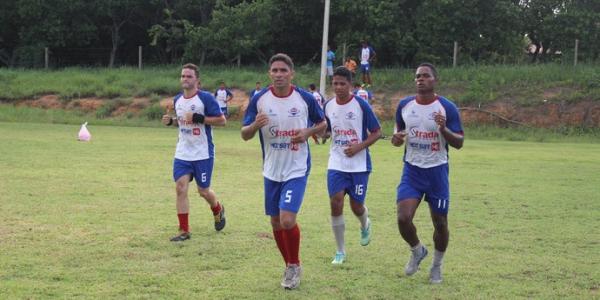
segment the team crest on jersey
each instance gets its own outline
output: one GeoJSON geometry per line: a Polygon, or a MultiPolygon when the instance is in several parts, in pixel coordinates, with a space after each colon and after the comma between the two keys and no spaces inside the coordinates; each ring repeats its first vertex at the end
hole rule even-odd
{"type": "Polygon", "coordinates": [[[190,109],[193,111],[195,110],[195,105],[191,105],[190,109]]]}
{"type": "Polygon", "coordinates": [[[345,116],[346,119],[351,120],[355,120],[356,118],[356,114],[355,114],[352,112],[348,112],[345,116]]]}
{"type": "Polygon", "coordinates": [[[433,112],[428,115],[428,120],[434,120],[437,113],[438,115],[438,112],[437,112],[433,112]]]}
{"type": "Polygon", "coordinates": [[[294,107],[292,108],[288,111],[289,115],[287,116],[292,117],[299,117],[300,115],[300,110],[298,108],[294,107]]]}

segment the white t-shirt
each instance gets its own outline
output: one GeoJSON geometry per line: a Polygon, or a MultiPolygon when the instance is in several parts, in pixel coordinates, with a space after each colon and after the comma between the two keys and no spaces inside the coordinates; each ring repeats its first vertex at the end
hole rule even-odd
{"type": "Polygon", "coordinates": [[[217,102],[211,94],[206,92],[200,91],[191,98],[187,99],[181,93],[174,98],[174,105],[179,127],[179,137],[176,148],[175,157],[177,159],[188,161],[193,161],[202,160],[214,157],[214,145],[212,139],[212,129],[210,125],[189,123],[185,121],[185,114],[188,112],[198,113],[207,116],[219,116],[222,114],[217,102]]]}
{"type": "Polygon", "coordinates": [[[327,102],[324,109],[331,132],[331,139],[330,154],[328,164],[328,169],[346,172],[362,172],[371,171],[371,161],[368,148],[356,153],[352,158],[344,154],[344,149],[351,144],[357,144],[362,142],[368,137],[368,133],[379,129],[380,125],[378,120],[368,103],[362,99],[353,96],[351,100],[346,104],[340,105],[335,98],[327,102]]]}
{"type": "Polygon", "coordinates": [[[317,102],[322,109],[324,102],[323,104],[323,99],[320,93],[316,91],[315,91],[313,92],[312,93],[312,94],[315,98],[317,101],[317,102]]]}
{"type": "Polygon", "coordinates": [[[361,48],[361,64],[365,65],[368,64],[369,64],[369,60],[371,57],[371,53],[373,50],[370,46],[369,47],[363,48],[361,48]]]}
{"type": "Polygon", "coordinates": [[[455,133],[463,134],[463,131],[458,110],[454,103],[440,96],[433,102],[427,105],[418,104],[414,95],[401,100],[398,106],[396,114],[396,132],[402,130],[406,130],[407,134],[405,141],[406,149],[404,157],[404,161],[420,168],[430,168],[448,163],[448,147],[447,142],[443,136],[439,131],[438,126],[434,119],[435,113],[440,113],[446,117],[446,127],[455,133]]]}
{"type": "Polygon", "coordinates": [[[267,114],[269,118],[269,123],[258,131],[263,152],[263,174],[267,179],[278,182],[283,182],[295,178],[307,176],[310,170],[310,155],[307,141],[301,144],[291,143],[291,139],[298,131],[312,126],[324,120],[323,112],[316,101],[312,94],[295,86],[287,97],[278,97],[273,94],[272,88],[266,89],[251,99],[244,119],[243,126],[251,125],[259,111],[267,114]]]}
{"type": "Polygon", "coordinates": [[[219,107],[224,108],[222,107],[227,107],[227,105],[226,101],[228,96],[231,95],[232,95],[230,91],[226,89],[218,89],[215,93],[215,97],[218,102],[219,106],[219,107]]]}

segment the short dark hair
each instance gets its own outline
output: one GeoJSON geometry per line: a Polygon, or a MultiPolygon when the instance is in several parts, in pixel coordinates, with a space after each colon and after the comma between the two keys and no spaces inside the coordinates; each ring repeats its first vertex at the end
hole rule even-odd
{"type": "Polygon", "coordinates": [[[270,58],[269,63],[269,68],[274,62],[279,61],[281,61],[285,63],[291,70],[294,70],[294,64],[292,60],[287,54],[281,53],[277,53],[270,58]]]}
{"type": "Polygon", "coordinates": [[[350,70],[343,66],[340,66],[334,69],[333,76],[340,76],[345,78],[346,79],[351,83],[353,81],[352,78],[352,74],[350,70]]]}
{"type": "Polygon", "coordinates": [[[316,85],[313,83],[312,82],[309,86],[309,89],[314,90],[316,89],[316,85]]]}
{"type": "Polygon", "coordinates": [[[426,62],[422,63],[416,68],[423,67],[429,67],[433,74],[435,79],[437,80],[438,78],[438,74],[436,69],[434,65],[430,63],[426,62]]]}
{"type": "Polygon", "coordinates": [[[193,70],[196,76],[196,78],[199,78],[199,75],[198,66],[194,65],[196,64],[189,63],[187,63],[182,66],[182,69],[189,69],[193,70]]]}

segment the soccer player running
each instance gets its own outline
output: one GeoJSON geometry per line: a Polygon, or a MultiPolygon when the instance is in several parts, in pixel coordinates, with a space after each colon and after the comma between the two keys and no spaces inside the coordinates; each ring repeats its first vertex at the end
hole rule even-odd
{"type": "Polygon", "coordinates": [[[182,68],[180,81],[183,92],[174,97],[175,119],[167,114],[163,116],[162,121],[163,125],[179,127],[179,136],[176,148],[173,169],[173,177],[176,184],[176,206],[179,223],[179,234],[170,239],[174,242],[184,241],[191,238],[188,221],[189,209],[188,187],[190,181],[195,178],[200,196],[204,198],[211,208],[214,218],[214,226],[217,231],[223,230],[226,223],[224,207],[219,203],[214,192],[210,187],[211,178],[214,160],[214,146],[212,140],[212,131],[211,126],[225,126],[226,120],[213,96],[209,93],[199,90],[198,67],[192,64],[185,64],[182,68]]]}
{"type": "Polygon", "coordinates": [[[355,216],[359,219],[361,232],[360,245],[365,246],[369,244],[371,237],[371,223],[368,216],[368,209],[364,204],[367,190],[368,178],[372,167],[368,147],[375,143],[381,136],[380,124],[370,106],[365,100],[352,94],[352,72],[344,67],[339,67],[334,70],[333,83],[335,97],[326,103],[324,109],[332,139],[328,164],[327,182],[331,208],[331,223],[337,246],[337,251],[331,264],[343,264],[346,258],[344,234],[345,234],[345,223],[343,214],[344,200],[346,193],[349,197],[350,206],[355,216]]]}
{"type": "Polygon", "coordinates": [[[302,203],[310,168],[310,155],[307,138],[314,134],[321,134],[327,127],[322,110],[311,93],[294,86],[291,82],[294,76],[294,64],[289,56],[279,53],[270,58],[268,72],[273,84],[269,88],[265,89],[251,99],[243,121],[241,135],[244,140],[249,140],[259,133],[263,157],[263,170],[266,214],[270,216],[274,238],[286,265],[281,286],[287,289],[293,289],[299,286],[302,270],[299,259],[300,229],[296,221],[296,216],[302,203]]]}
{"type": "Polygon", "coordinates": [[[219,105],[221,111],[226,117],[230,116],[228,114],[228,102],[229,102],[233,99],[233,95],[229,89],[227,89],[224,82],[220,82],[220,84],[219,88],[215,91],[214,95],[219,105]]]}
{"type": "Polygon", "coordinates": [[[427,248],[419,240],[413,220],[416,210],[424,196],[429,205],[431,217],[434,228],[433,238],[435,249],[430,274],[430,283],[442,283],[441,265],[448,244],[449,236],[447,217],[449,206],[449,190],[448,145],[458,149],[462,148],[464,139],[462,127],[458,110],[453,102],[435,93],[434,89],[438,79],[436,68],[432,64],[422,63],[416,70],[415,79],[417,95],[408,97],[400,101],[396,114],[396,130],[391,141],[394,146],[398,147],[405,144],[404,165],[401,181],[397,188],[397,211],[398,225],[401,236],[410,245],[412,253],[405,269],[405,273],[409,276],[417,272],[420,263],[428,253],[427,248]]]}

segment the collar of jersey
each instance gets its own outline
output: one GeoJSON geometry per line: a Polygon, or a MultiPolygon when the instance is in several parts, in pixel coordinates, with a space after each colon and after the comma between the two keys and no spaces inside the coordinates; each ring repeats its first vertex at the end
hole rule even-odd
{"type": "Polygon", "coordinates": [[[277,98],[286,98],[290,96],[293,92],[295,88],[295,86],[293,85],[291,85],[290,90],[288,94],[284,96],[280,96],[276,95],[275,91],[274,90],[273,86],[270,86],[270,89],[273,95],[277,98]]]}

